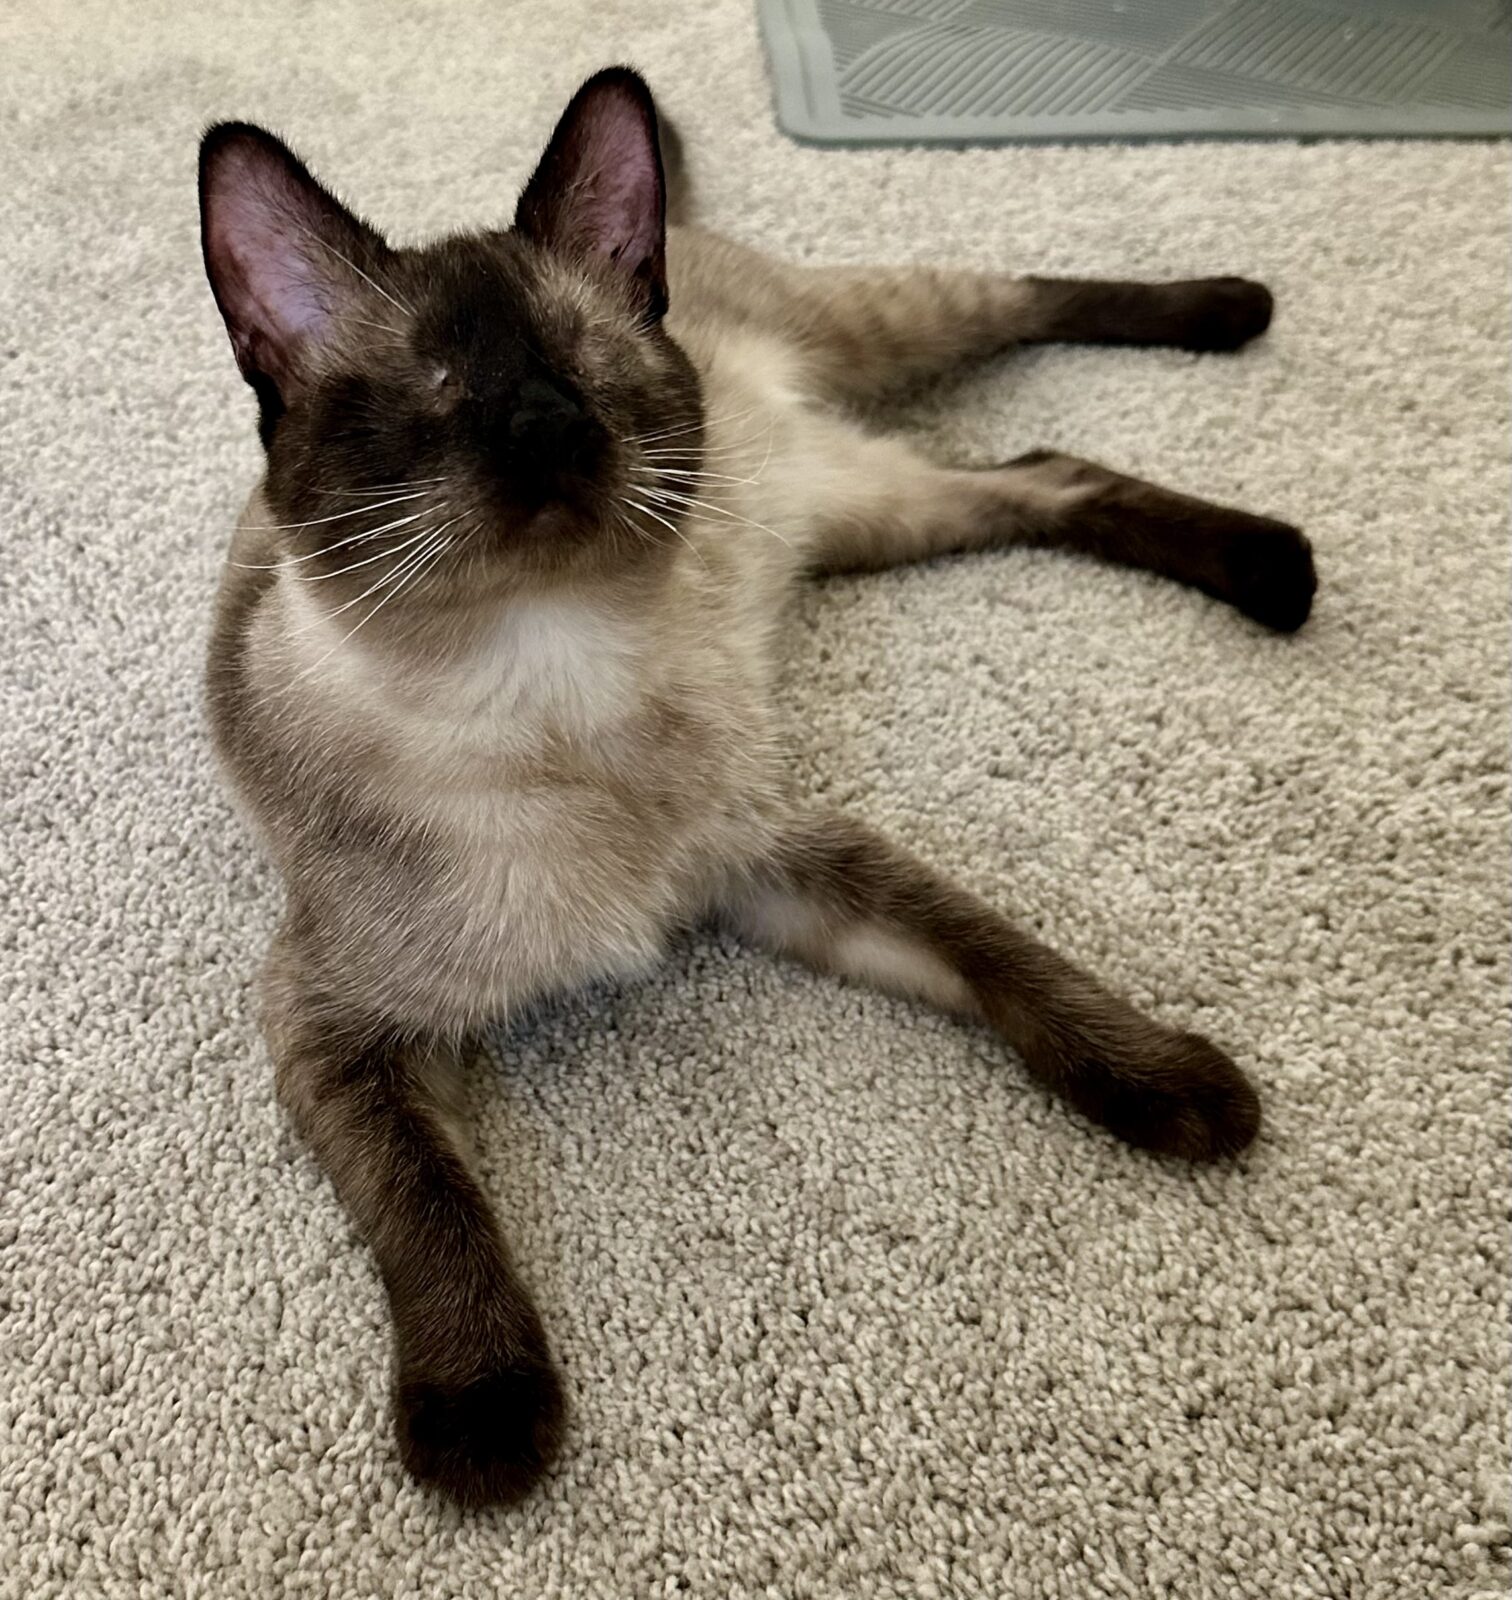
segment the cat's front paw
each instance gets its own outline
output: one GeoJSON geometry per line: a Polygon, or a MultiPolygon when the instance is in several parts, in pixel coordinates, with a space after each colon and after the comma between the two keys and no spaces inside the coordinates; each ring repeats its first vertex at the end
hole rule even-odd
{"type": "Polygon", "coordinates": [[[515,1360],[464,1383],[440,1382],[415,1372],[401,1371],[397,1389],[397,1431],[401,1458],[411,1475],[469,1509],[512,1503],[527,1493],[541,1476],[559,1441],[564,1409],[559,1380],[544,1355],[515,1360]]]}
{"type": "Polygon", "coordinates": [[[1272,519],[1245,515],[1242,525],[1227,532],[1224,554],[1229,599],[1236,609],[1278,632],[1296,632],[1308,619],[1318,584],[1310,541],[1295,527],[1272,519]]]}
{"type": "Polygon", "coordinates": [[[1074,1096],[1084,1111],[1128,1144],[1160,1154],[1204,1163],[1237,1154],[1250,1144],[1260,1128],[1260,1099],[1250,1081],[1228,1056],[1199,1033],[1172,1033],[1136,1062],[1120,1063],[1111,1071],[1106,1063],[1091,1065],[1080,1085],[1083,1092],[1074,1096]]]}

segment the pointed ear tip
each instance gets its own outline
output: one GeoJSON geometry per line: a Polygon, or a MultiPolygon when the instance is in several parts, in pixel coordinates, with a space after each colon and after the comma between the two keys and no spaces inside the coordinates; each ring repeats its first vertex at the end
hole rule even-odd
{"type": "Polygon", "coordinates": [[[202,179],[215,167],[219,166],[229,157],[252,158],[274,156],[287,161],[291,154],[284,142],[264,127],[243,121],[219,121],[207,126],[201,137],[199,148],[199,166],[202,179]]]}
{"type": "Polygon", "coordinates": [[[654,98],[646,80],[637,70],[626,64],[615,64],[601,69],[585,81],[577,92],[581,95],[590,92],[597,93],[607,91],[624,93],[644,106],[654,107],[654,98]]]}
{"type": "Polygon", "coordinates": [[[253,124],[237,120],[219,120],[207,125],[201,135],[200,146],[202,152],[212,152],[239,140],[263,142],[271,138],[267,130],[253,124]]]}

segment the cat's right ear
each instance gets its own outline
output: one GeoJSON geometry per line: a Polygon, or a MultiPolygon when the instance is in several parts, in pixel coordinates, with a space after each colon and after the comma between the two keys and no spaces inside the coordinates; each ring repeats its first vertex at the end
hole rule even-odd
{"type": "Polygon", "coordinates": [[[324,189],[285,144],[262,128],[246,123],[221,123],[207,130],[200,147],[199,184],[202,247],[207,274],[242,373],[258,394],[267,421],[270,405],[279,411],[292,402],[340,311],[377,287],[392,254],[381,237],[324,189]]]}

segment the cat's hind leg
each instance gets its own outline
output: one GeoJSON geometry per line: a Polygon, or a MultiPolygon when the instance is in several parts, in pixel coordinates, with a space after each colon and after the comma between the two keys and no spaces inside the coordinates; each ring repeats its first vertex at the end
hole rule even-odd
{"type": "Polygon", "coordinates": [[[1259,1097],[1243,1073],[1207,1038],[1157,1023],[1114,995],[1081,970],[861,822],[837,813],[795,815],[776,847],[726,891],[721,909],[728,924],[752,941],[820,968],[984,1021],[1004,1036],[1039,1082],[1126,1142],[1156,1152],[1202,1161],[1238,1153],[1254,1138],[1260,1123],[1259,1097]]]}
{"type": "Polygon", "coordinates": [[[811,567],[823,572],[876,569],[945,553],[1014,544],[1054,546],[1145,569],[1204,591],[1278,631],[1295,631],[1309,616],[1316,583],[1310,542],[1290,524],[1165,489],[1079,458],[1048,451],[1034,451],[998,467],[978,469],[936,465],[900,439],[869,435],[836,418],[823,439],[831,470],[814,483],[806,554],[811,567]]]}
{"type": "Polygon", "coordinates": [[[1234,351],[1267,329],[1273,310],[1272,294],[1261,284],[1235,277],[1156,282],[1021,277],[915,268],[890,271],[823,271],[809,279],[804,292],[813,309],[803,322],[803,339],[829,395],[853,403],[950,373],[964,362],[989,356],[1021,342],[1079,342],[1174,347],[1200,352],[1234,351]]]}
{"type": "Polygon", "coordinates": [[[1022,342],[1065,341],[1172,346],[1197,351],[1233,351],[1266,330],[1272,317],[1272,295],[1262,284],[1235,276],[1159,282],[1054,278],[909,267],[888,269],[794,266],[700,230],[675,230],[668,242],[674,309],[686,295],[696,305],[717,311],[726,324],[749,325],[784,339],[804,353],[811,384],[827,398],[853,404],[948,373],[962,363],[1022,342]]]}

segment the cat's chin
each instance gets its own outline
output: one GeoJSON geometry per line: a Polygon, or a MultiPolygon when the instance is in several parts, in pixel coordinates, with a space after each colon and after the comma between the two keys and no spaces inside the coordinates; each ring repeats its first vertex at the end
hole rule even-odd
{"type": "Polygon", "coordinates": [[[521,532],[538,539],[548,539],[558,543],[579,542],[602,526],[604,520],[593,503],[584,496],[561,493],[549,498],[527,512],[517,525],[521,532]]]}
{"type": "Polygon", "coordinates": [[[524,549],[574,551],[614,537],[617,521],[614,511],[617,495],[597,485],[575,484],[558,487],[525,501],[501,499],[483,525],[501,550],[524,549]]]}
{"type": "MultiPolygon", "coordinates": [[[[517,586],[588,581],[634,584],[648,572],[661,569],[669,552],[680,549],[675,509],[646,510],[643,505],[630,505],[610,489],[597,488],[550,500],[531,507],[499,508],[474,534],[493,559],[482,565],[461,564],[462,587],[451,584],[448,603],[491,600],[499,594],[514,592],[517,586]]],[[[432,590],[432,604],[442,603],[432,590]]]]}

